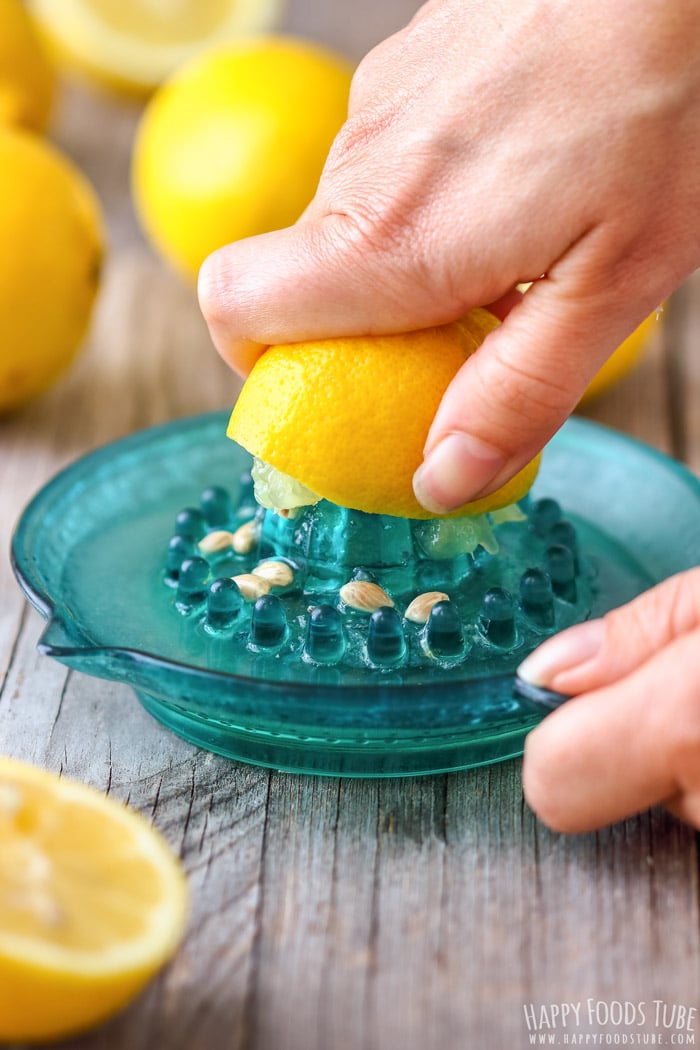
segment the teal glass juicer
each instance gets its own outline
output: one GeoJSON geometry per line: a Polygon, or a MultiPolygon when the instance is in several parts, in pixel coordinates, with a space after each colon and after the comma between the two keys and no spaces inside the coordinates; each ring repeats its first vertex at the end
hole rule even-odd
{"type": "Polygon", "coordinates": [[[513,510],[476,519],[416,521],[346,510],[324,501],[286,518],[256,505],[250,474],[251,456],[224,438],[226,415],[215,413],[145,431],[86,456],[49,483],[26,508],[13,539],[13,562],[22,588],[49,621],[39,648],[73,668],[131,684],[145,708],[175,733],[229,757],[291,771],[373,776],[433,773],[498,761],[521,753],[525,736],[543,715],[543,708],[513,689],[515,669],[528,653],[551,634],[622,603],[667,576],[700,561],[700,485],[684,468],[641,444],[592,424],[571,420],[548,446],[534,491],[513,510]]]}

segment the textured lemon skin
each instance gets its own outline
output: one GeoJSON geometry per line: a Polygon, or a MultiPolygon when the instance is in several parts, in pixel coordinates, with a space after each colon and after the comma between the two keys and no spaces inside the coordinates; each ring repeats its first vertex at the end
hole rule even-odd
{"type": "Polygon", "coordinates": [[[50,117],[55,91],[55,74],[42,44],[30,18],[20,0],[0,0],[0,125],[13,125],[36,131],[44,130],[50,117]]]}
{"type": "Polygon", "coordinates": [[[643,321],[637,328],[617,349],[601,368],[589,384],[581,400],[581,404],[585,404],[594,399],[614,385],[632,370],[649,344],[657,323],[656,314],[652,314],[643,321]]]}
{"type": "MultiPolygon", "coordinates": [[[[428,431],[445,390],[463,363],[499,323],[487,310],[474,309],[461,322],[398,335],[326,339],[269,348],[254,367],[233,410],[227,435],[253,454],[337,505],[366,512],[421,519],[436,517],[420,505],[412,492],[412,476],[422,461],[428,431]]],[[[476,515],[505,506],[522,498],[531,487],[537,472],[539,457],[495,493],[466,504],[447,516],[476,515]]]]}
{"type": "MultiPolygon", "coordinates": [[[[118,879],[133,862],[142,880],[133,895],[137,901],[140,892],[161,893],[159,920],[149,938],[127,946],[127,951],[72,953],[70,943],[58,951],[48,938],[44,945],[33,922],[28,923],[25,942],[13,939],[0,921],[0,1042],[38,1042],[76,1035],[115,1014],[131,1000],[172,955],[182,936],[188,909],[188,892],[184,873],[159,833],[140,815],[84,785],[0,755],[0,827],[2,823],[2,804],[11,792],[21,791],[29,800],[24,821],[31,839],[33,823],[49,823],[53,814],[63,810],[63,819],[71,823],[71,838],[82,845],[82,853],[71,857],[72,866],[62,867],[61,855],[49,856],[51,878],[63,880],[64,886],[78,872],[73,907],[78,911],[85,906],[80,893],[98,891],[111,862],[117,872],[116,891],[127,889],[118,879]],[[114,844],[114,856],[93,865],[95,822],[99,823],[101,836],[108,832],[114,844]],[[129,855],[129,845],[134,843],[134,855],[129,855]]],[[[4,868],[0,861],[0,917],[8,902],[3,897],[9,886],[2,878],[8,871],[6,859],[4,868]]],[[[17,842],[5,828],[4,847],[10,851],[17,842]]],[[[20,881],[31,883],[31,867],[20,881]]],[[[70,908],[66,924],[72,923],[70,908]]],[[[97,927],[101,917],[94,915],[97,927]]]]}
{"type": "Polygon", "coordinates": [[[213,49],[192,60],[154,95],[146,109],[136,138],[132,167],[134,201],[144,229],[160,253],[184,275],[195,281],[200,265],[212,251],[232,241],[286,227],[296,221],[313,196],[327,153],[346,116],[352,68],[331,51],[290,38],[269,37],[213,49]]]}
{"type": "Polygon", "coordinates": [[[0,254],[0,413],[17,408],[46,390],[69,365],[79,349],[88,325],[98,287],[103,248],[102,222],[99,204],[92,188],[77,168],[51,145],[26,131],[0,128],[0,244],[6,246],[0,254]]]}

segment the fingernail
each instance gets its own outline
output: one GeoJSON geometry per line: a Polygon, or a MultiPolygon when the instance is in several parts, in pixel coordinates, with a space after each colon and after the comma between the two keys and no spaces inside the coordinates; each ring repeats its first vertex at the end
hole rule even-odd
{"type": "Polygon", "coordinates": [[[550,639],[529,655],[520,665],[516,671],[519,678],[531,685],[539,687],[550,687],[557,676],[578,666],[595,656],[601,648],[605,632],[605,627],[602,618],[582,623],[566,630],[550,639]]]}
{"type": "Polygon", "coordinates": [[[432,449],[414,475],[413,486],[416,498],[428,510],[437,514],[445,513],[476,497],[503,468],[506,462],[502,453],[471,435],[460,432],[448,434],[432,449]]]}

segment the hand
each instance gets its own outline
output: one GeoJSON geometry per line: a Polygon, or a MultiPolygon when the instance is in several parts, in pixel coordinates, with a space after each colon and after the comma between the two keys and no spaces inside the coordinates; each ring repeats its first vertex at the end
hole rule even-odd
{"type": "Polygon", "coordinates": [[[610,823],[661,802],[674,814],[700,829],[700,568],[673,577],[602,619],[579,624],[547,641],[525,661],[518,672],[531,683],[576,696],[544,720],[527,738],[523,770],[523,790],[529,803],[546,824],[559,831],[582,832],[610,823]]]}
{"type": "Polygon", "coordinates": [[[331,150],[315,199],[295,227],[229,245],[205,262],[200,278],[200,300],[218,350],[239,372],[246,373],[265,345],[323,336],[399,331],[457,319],[468,307],[506,298],[516,283],[540,278],[502,326],[462,368],[445,395],[427,440],[425,462],[415,477],[416,494],[428,509],[440,512],[495,489],[534,456],[569,414],[592,376],[621,340],[700,263],[700,61],[696,44],[700,0],[605,0],[565,5],[549,0],[479,0],[430,0],[407,27],[369,53],[354,76],[348,120],[331,150]]]}

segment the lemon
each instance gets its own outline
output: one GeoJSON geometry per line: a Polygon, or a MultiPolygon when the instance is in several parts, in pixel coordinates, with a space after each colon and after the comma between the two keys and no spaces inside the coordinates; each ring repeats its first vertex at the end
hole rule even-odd
{"type": "Polygon", "coordinates": [[[184,874],[162,838],[143,817],[86,786],[26,764],[0,756],[0,1038],[0,1042],[52,1039],[79,1032],[110,1016],[130,1001],[173,953],[183,932],[188,894],[184,874]]]}
{"type": "Polygon", "coordinates": [[[600,395],[626,375],[634,366],[649,343],[653,331],[656,325],[656,312],[645,319],[638,327],[617,349],[597,373],[588,386],[580,403],[584,404],[600,395]]]}
{"type": "MultiPolygon", "coordinates": [[[[484,309],[473,309],[460,322],[403,334],[336,338],[272,347],[263,354],[248,377],[231,417],[227,434],[260,460],[299,483],[317,496],[351,509],[410,518],[434,517],[417,502],[412,489],[412,476],[421,463],[428,430],[446,388],[461,366],[499,322],[484,309]]],[[[538,456],[508,483],[489,496],[465,504],[449,516],[485,514],[520,500],[533,484],[539,461],[538,456]]]]}
{"type": "Polygon", "coordinates": [[[28,132],[0,128],[0,244],[4,245],[0,258],[0,411],[16,408],[45,390],[70,363],[78,349],[87,326],[98,285],[103,243],[99,204],[89,184],[69,160],[43,140],[28,132]]]}
{"type": "Polygon", "coordinates": [[[207,45],[270,29],[278,19],[283,0],[29,0],[29,6],[60,62],[102,84],[130,94],[143,95],[149,93],[187,59],[207,45]]]}
{"type": "Polygon", "coordinates": [[[158,91],[148,104],[136,139],[132,170],[135,201],[145,230],[161,253],[185,274],[195,280],[202,261],[213,251],[228,242],[290,225],[298,218],[314,194],[328,150],[346,115],[352,69],[334,53],[300,40],[278,37],[225,46],[198,56],[158,91]]]}
{"type": "Polygon", "coordinates": [[[36,130],[43,130],[49,118],[54,92],[55,82],[54,73],[36,33],[33,25],[20,0],[0,0],[0,125],[13,124],[36,130]]]}

